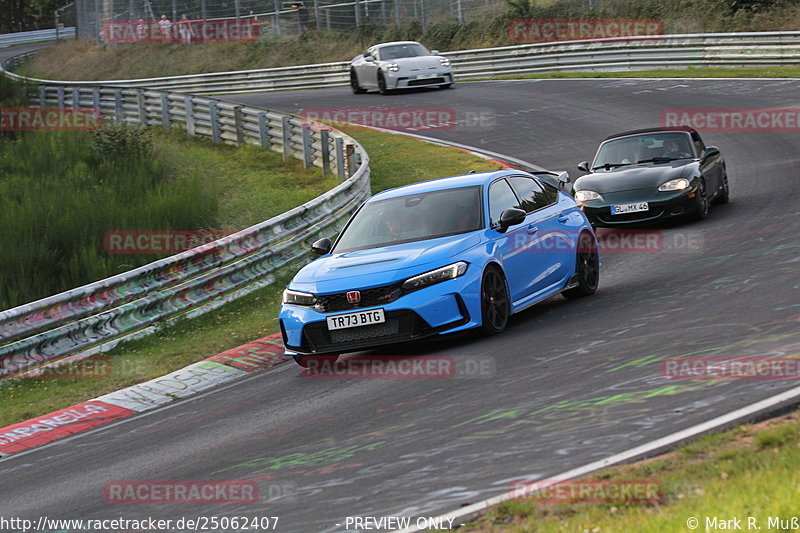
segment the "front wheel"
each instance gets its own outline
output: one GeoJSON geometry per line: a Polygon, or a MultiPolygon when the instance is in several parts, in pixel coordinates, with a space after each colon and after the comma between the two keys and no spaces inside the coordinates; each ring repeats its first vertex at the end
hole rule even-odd
{"type": "Polygon", "coordinates": [[[378,88],[381,95],[385,95],[388,94],[389,90],[387,87],[386,81],[382,73],[379,72],[377,82],[378,80],[378,88]]]}
{"type": "Polygon", "coordinates": [[[350,75],[350,83],[353,94],[363,94],[367,91],[360,86],[356,72],[353,70],[351,70],[350,75]]]}
{"type": "Polygon", "coordinates": [[[576,274],[578,285],[571,289],[566,290],[562,293],[564,297],[570,299],[583,297],[595,293],[599,284],[599,257],[595,241],[589,233],[582,233],[578,242],[576,274]]]}
{"type": "Polygon", "coordinates": [[[697,197],[697,203],[695,215],[695,220],[703,220],[707,218],[709,209],[709,203],[707,195],[705,181],[701,179],[696,193],[697,197]]]}
{"type": "Polygon", "coordinates": [[[482,323],[481,330],[484,335],[495,335],[500,333],[506,329],[510,312],[510,305],[508,293],[506,286],[505,280],[499,268],[491,266],[486,269],[483,275],[481,286],[481,309],[482,323]]]}

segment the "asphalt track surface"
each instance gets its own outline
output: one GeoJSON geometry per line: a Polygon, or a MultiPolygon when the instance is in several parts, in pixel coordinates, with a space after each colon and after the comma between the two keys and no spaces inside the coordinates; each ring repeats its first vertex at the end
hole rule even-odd
{"type": "MultiPolygon", "coordinates": [[[[663,249],[644,253],[608,253],[603,258],[600,290],[592,297],[571,302],[557,296],[514,317],[506,333],[486,340],[468,336],[375,352],[425,358],[445,356],[489,362],[485,371],[452,379],[309,379],[290,363],[185,401],[0,461],[0,516],[79,518],[229,516],[279,516],[278,532],[344,532],[346,516],[432,516],[508,491],[515,480],[546,478],[647,442],[797,386],[797,380],[667,381],[659,363],[666,357],[789,355],[800,353],[800,209],[799,205],[800,135],[796,132],[706,132],[705,143],[720,146],[727,160],[733,201],[728,205],[713,207],[707,221],[663,227],[663,249]],[[103,484],[119,480],[222,480],[255,478],[261,485],[261,502],[243,505],[117,505],[104,501],[103,484]]],[[[494,121],[421,133],[511,155],[553,169],[574,169],[578,161],[591,158],[599,140],[615,132],[658,124],[663,109],[800,107],[800,80],[670,80],[557,80],[460,83],[455,90],[355,96],[345,89],[235,96],[234,100],[294,112],[310,107],[449,107],[460,115],[487,109],[494,121]]]]}

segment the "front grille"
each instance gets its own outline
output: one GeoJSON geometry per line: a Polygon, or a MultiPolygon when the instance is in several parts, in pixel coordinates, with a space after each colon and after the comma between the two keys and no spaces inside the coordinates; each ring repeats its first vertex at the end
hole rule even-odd
{"type": "Polygon", "coordinates": [[[408,310],[385,312],[386,321],[382,323],[331,331],[327,328],[327,322],[317,322],[309,324],[304,327],[302,335],[303,343],[301,350],[307,353],[320,353],[335,352],[339,353],[382,344],[409,341],[432,333],[433,329],[421,318],[415,312],[408,310]]]}
{"type": "Polygon", "coordinates": [[[408,83],[409,86],[413,86],[433,84],[444,83],[445,80],[441,77],[436,77],[434,78],[430,78],[413,80],[409,80],[408,83]]]}
{"type": "Polygon", "coordinates": [[[360,290],[361,299],[359,303],[352,304],[347,301],[347,292],[325,295],[321,295],[317,296],[317,303],[314,309],[320,312],[326,313],[343,311],[383,305],[390,303],[398,299],[403,293],[401,288],[402,282],[390,285],[368,289],[360,290]]]}
{"type": "Polygon", "coordinates": [[[660,217],[663,213],[664,209],[661,207],[656,207],[645,211],[615,215],[610,215],[610,207],[608,212],[598,216],[601,222],[611,224],[615,223],[644,221],[660,217]]]}

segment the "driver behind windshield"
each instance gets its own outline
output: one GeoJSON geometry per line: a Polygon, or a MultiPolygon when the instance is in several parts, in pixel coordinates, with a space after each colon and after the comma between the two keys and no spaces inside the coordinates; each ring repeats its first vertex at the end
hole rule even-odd
{"type": "Polygon", "coordinates": [[[671,139],[664,142],[665,152],[663,153],[663,157],[673,159],[680,159],[689,157],[689,153],[687,152],[685,143],[680,141],[676,139],[671,139]]]}

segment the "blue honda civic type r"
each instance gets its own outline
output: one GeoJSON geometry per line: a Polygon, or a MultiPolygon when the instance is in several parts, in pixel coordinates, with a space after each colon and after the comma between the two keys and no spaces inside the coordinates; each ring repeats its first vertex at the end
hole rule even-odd
{"type": "MultiPolygon", "coordinates": [[[[504,170],[436,179],[388,190],[373,196],[356,211],[333,244],[328,238],[317,241],[311,248],[321,256],[302,268],[285,290],[279,320],[287,355],[303,366],[320,357],[335,359],[341,353],[475,328],[490,336],[505,330],[509,316],[559,292],[569,298],[593,294],[598,286],[600,266],[596,239],[589,221],[571,196],[537,176],[517,170],[504,170]]],[[[560,174],[559,182],[569,181],[566,173],[560,174]]]]}

